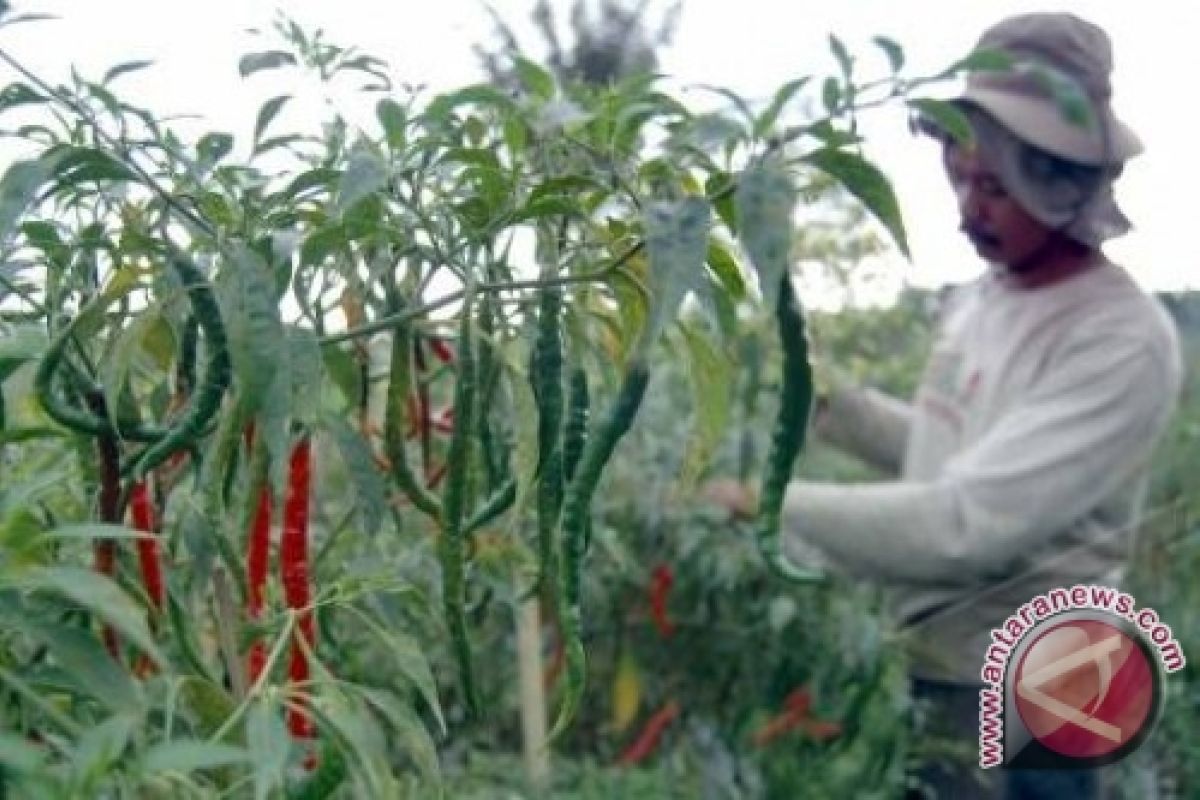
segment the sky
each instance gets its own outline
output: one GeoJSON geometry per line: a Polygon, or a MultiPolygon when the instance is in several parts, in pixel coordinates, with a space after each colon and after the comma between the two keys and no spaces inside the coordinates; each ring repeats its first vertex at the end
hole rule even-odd
{"type": "MultiPolygon", "coordinates": [[[[826,39],[833,32],[860,58],[864,70],[884,62],[869,40],[878,34],[902,43],[913,74],[932,73],[970,50],[982,29],[1009,14],[1035,10],[1072,11],[1106,28],[1115,50],[1114,103],[1117,115],[1133,126],[1146,144],[1146,153],[1129,163],[1116,194],[1136,230],[1108,245],[1105,251],[1148,289],[1200,288],[1200,265],[1191,243],[1200,168],[1180,100],[1196,93],[1186,82],[1196,72],[1195,31],[1200,29],[1200,4],[1147,0],[1135,3],[1107,0],[1041,4],[1011,0],[830,0],[821,4],[757,0],[685,0],[673,42],[660,53],[660,67],[679,87],[715,83],[762,103],[787,79],[834,70],[826,39]]],[[[52,13],[60,19],[0,28],[0,47],[50,81],[65,80],[72,65],[94,78],[114,64],[135,59],[154,59],[155,67],[120,78],[120,92],[157,111],[201,116],[178,123],[185,131],[227,130],[248,141],[256,111],[265,99],[290,89],[281,73],[261,73],[245,81],[237,75],[238,56],[273,43],[245,32],[250,28],[268,29],[280,9],[307,29],[324,28],[329,40],[388,60],[395,81],[443,90],[482,79],[471,45],[492,39],[491,23],[478,0],[441,0],[431,3],[376,0],[214,0],[189,4],[157,0],[13,0],[14,12],[52,13]]],[[[905,216],[913,257],[909,263],[897,256],[888,257],[884,292],[905,281],[926,288],[967,280],[984,268],[957,229],[957,216],[934,145],[909,135],[902,112],[878,112],[865,119],[866,153],[892,177],[905,216]]],[[[535,57],[542,42],[526,21],[534,0],[493,0],[535,57]]],[[[291,102],[279,121],[302,129],[304,114],[320,114],[320,99],[291,102]]],[[[664,11],[670,0],[651,2],[651,18],[664,11]]],[[[0,63],[0,82],[17,77],[0,63]]],[[[555,1],[565,20],[571,0],[555,1]]]]}

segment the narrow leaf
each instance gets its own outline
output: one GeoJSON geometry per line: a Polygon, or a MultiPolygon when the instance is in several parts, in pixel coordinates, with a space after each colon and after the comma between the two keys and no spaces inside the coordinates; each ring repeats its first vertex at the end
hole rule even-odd
{"type": "Polygon", "coordinates": [[[262,406],[280,363],[286,356],[284,331],[276,299],[274,277],[261,257],[249,247],[242,245],[234,248],[232,260],[225,265],[217,281],[217,292],[224,318],[231,359],[242,407],[245,413],[252,414],[262,406]]]}
{"type": "Polygon", "coordinates": [[[385,483],[375,463],[370,449],[359,433],[340,417],[329,417],[326,421],[326,426],[336,442],[343,464],[347,470],[354,493],[355,506],[365,533],[372,534],[377,532],[385,515],[387,491],[385,483]]]}
{"type": "Polygon", "coordinates": [[[691,386],[694,406],[692,431],[683,459],[679,480],[680,488],[685,494],[691,491],[709,463],[725,435],[729,419],[731,400],[730,387],[734,382],[732,361],[703,334],[689,325],[682,325],[681,329],[689,361],[687,372],[691,386]]]}
{"type": "Polygon", "coordinates": [[[893,73],[898,72],[903,66],[905,62],[905,56],[902,47],[894,40],[888,37],[882,36],[876,36],[872,40],[884,53],[888,60],[891,69],[893,73]]]}
{"type": "Polygon", "coordinates": [[[667,323],[673,320],[686,294],[698,285],[703,278],[710,220],[710,205],[706,200],[699,198],[688,198],[675,203],[661,203],[649,207],[645,215],[646,247],[650,268],[648,284],[651,294],[651,304],[643,336],[645,345],[653,344],[667,323]]]}
{"type": "Polygon", "coordinates": [[[294,65],[297,61],[292,54],[284,51],[267,51],[257,53],[245,54],[239,61],[239,73],[243,78],[259,71],[278,68],[287,65],[294,65]]]}
{"type": "Polygon", "coordinates": [[[788,82],[777,91],[770,104],[756,119],[754,123],[754,135],[758,137],[764,136],[773,129],[784,107],[812,78],[806,76],[788,82]]]}
{"type": "Polygon", "coordinates": [[[31,592],[45,592],[61,596],[84,608],[110,623],[160,665],[166,666],[166,660],[155,644],[146,624],[141,608],[109,578],[85,569],[74,567],[49,567],[32,569],[19,575],[0,577],[0,583],[31,592]]]}
{"type": "Polygon", "coordinates": [[[525,88],[532,94],[544,100],[550,100],[555,95],[555,84],[553,76],[547,71],[532,61],[521,56],[517,56],[514,63],[518,77],[525,88]]]}
{"type": "Polygon", "coordinates": [[[804,159],[828,174],[840,183],[866,206],[886,228],[901,251],[906,257],[910,256],[905,230],[898,201],[889,180],[878,168],[860,156],[849,151],[834,149],[821,149],[810,154],[804,159]]]}
{"type": "Polygon", "coordinates": [[[177,740],[158,744],[150,748],[141,758],[141,769],[148,774],[171,772],[188,773],[192,771],[246,763],[250,763],[250,754],[244,749],[228,745],[196,740],[177,740]]]}
{"type": "Polygon", "coordinates": [[[739,238],[756,271],[765,308],[773,308],[780,283],[790,264],[793,229],[792,217],[797,195],[789,177],[782,167],[774,165],[759,165],[746,170],[739,178],[736,199],[739,238]]]}
{"type": "Polygon", "coordinates": [[[263,134],[287,102],[291,99],[291,95],[280,95],[267,100],[261,107],[257,115],[253,135],[253,141],[257,144],[261,139],[263,134]]]}
{"type": "Polygon", "coordinates": [[[907,105],[923,118],[934,126],[952,137],[954,141],[961,145],[968,145],[973,141],[974,135],[969,120],[957,106],[952,102],[930,98],[914,98],[907,101],[907,105]]]}
{"type": "Polygon", "coordinates": [[[386,98],[379,101],[376,106],[376,115],[384,131],[387,142],[394,149],[402,149],[406,140],[406,113],[403,107],[391,99],[386,98]]]}
{"type": "Polygon", "coordinates": [[[358,146],[351,152],[348,165],[339,183],[337,192],[336,209],[339,214],[343,214],[362,199],[386,186],[388,179],[387,166],[366,144],[358,146]]]}
{"type": "Polygon", "coordinates": [[[155,61],[149,60],[134,60],[136,61],[125,62],[114,66],[105,73],[102,79],[101,83],[106,85],[119,76],[143,69],[153,65],[155,61]]]}

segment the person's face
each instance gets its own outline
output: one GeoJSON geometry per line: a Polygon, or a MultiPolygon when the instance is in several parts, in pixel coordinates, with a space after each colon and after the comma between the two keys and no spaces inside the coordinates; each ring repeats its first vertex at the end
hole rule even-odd
{"type": "Polygon", "coordinates": [[[1040,253],[1053,235],[1053,231],[1031,216],[1007,193],[996,174],[975,149],[968,149],[948,142],[943,148],[943,158],[948,177],[956,196],[961,220],[961,228],[983,259],[1017,270],[1029,265],[1030,259],[1040,253]]]}

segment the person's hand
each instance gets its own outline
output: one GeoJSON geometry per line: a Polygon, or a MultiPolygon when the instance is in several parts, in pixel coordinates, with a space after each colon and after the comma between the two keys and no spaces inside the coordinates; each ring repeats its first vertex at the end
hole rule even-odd
{"type": "Polygon", "coordinates": [[[757,493],[753,487],[733,479],[723,478],[708,482],[701,489],[701,495],[704,500],[724,508],[735,519],[751,519],[756,515],[758,504],[757,493]]]}

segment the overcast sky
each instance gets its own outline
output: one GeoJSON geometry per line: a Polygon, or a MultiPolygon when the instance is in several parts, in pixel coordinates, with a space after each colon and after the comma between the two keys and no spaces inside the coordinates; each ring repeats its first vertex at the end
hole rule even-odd
{"type": "MultiPolygon", "coordinates": [[[[1200,3],[1102,0],[1040,4],[1010,0],[939,1],[853,0],[801,3],[772,0],[686,0],[673,44],[662,53],[661,68],[683,83],[710,83],[729,87],[753,99],[766,99],[774,88],[793,77],[832,70],[825,37],[833,31],[868,65],[876,56],[868,41],[878,33],[901,41],[915,71],[933,71],[968,51],[983,28],[1008,14],[1031,10],[1070,10],[1102,25],[1113,39],[1116,54],[1115,103],[1118,112],[1143,138],[1148,152],[1131,163],[1118,188],[1118,197],[1137,230],[1108,246],[1108,252],[1146,286],[1161,289],[1200,287],[1200,266],[1191,242],[1200,174],[1191,126],[1195,113],[1179,106],[1195,95],[1196,31],[1200,29],[1200,3]]],[[[439,0],[430,3],[375,0],[210,1],[185,3],[155,0],[13,0],[17,12],[50,12],[61,19],[0,29],[0,46],[51,80],[63,80],[72,64],[94,77],[121,60],[154,59],[155,68],[122,78],[121,91],[156,111],[204,115],[201,130],[224,129],[248,139],[256,110],[264,99],[289,89],[267,72],[245,81],[237,76],[237,56],[265,45],[245,32],[251,26],[267,28],[279,8],[307,28],[323,27],[333,43],[355,46],[387,60],[397,81],[445,89],[482,78],[470,45],[491,36],[490,23],[477,0],[439,0]]],[[[897,273],[922,286],[956,282],[977,274],[981,265],[956,230],[957,218],[932,145],[909,136],[902,116],[881,114],[868,122],[868,152],[895,180],[912,241],[913,263],[897,262],[897,273]]],[[[525,22],[534,0],[497,0],[492,4],[512,22],[532,50],[542,42],[525,22]]],[[[287,110],[295,129],[305,126],[300,117],[319,107],[294,101],[287,110]]],[[[0,78],[6,83],[16,77],[0,65],[0,78]]],[[[572,2],[559,0],[564,19],[572,2]]],[[[669,0],[651,5],[663,11],[669,0]]]]}

